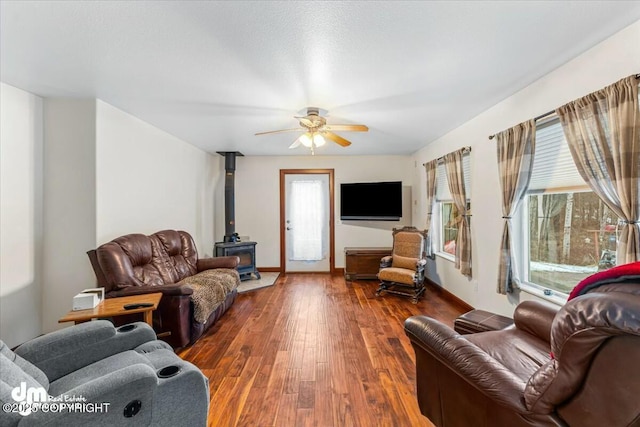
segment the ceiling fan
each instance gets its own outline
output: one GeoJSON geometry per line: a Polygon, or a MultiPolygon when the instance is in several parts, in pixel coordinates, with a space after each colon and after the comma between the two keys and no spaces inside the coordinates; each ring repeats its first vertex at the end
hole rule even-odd
{"type": "Polygon", "coordinates": [[[301,127],[297,128],[256,133],[255,135],[261,135],[286,132],[303,131],[304,133],[293,142],[289,147],[291,149],[299,147],[301,145],[311,149],[312,156],[315,154],[315,148],[322,146],[326,143],[326,138],[334,142],[343,147],[351,146],[351,142],[333,132],[336,131],[351,131],[364,132],[368,131],[368,127],[364,125],[340,124],[326,124],[326,118],[319,115],[319,108],[315,107],[307,107],[307,116],[293,116],[298,119],[301,127]]]}

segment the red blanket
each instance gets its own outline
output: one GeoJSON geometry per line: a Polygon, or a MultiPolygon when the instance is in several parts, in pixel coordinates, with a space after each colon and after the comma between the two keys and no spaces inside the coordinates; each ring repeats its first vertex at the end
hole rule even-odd
{"type": "Polygon", "coordinates": [[[613,268],[596,273],[582,280],[571,292],[568,299],[569,300],[586,293],[592,289],[599,286],[612,283],[619,283],[629,281],[636,281],[640,280],[640,262],[636,262],[613,267],[613,268]]]}

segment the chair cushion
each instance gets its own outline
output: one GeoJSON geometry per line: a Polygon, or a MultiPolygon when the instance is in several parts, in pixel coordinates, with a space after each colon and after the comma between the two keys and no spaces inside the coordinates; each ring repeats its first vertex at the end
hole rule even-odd
{"type": "Polygon", "coordinates": [[[392,255],[392,267],[407,269],[411,270],[415,270],[418,262],[418,258],[409,257],[405,257],[397,255],[392,255]]]}
{"type": "Polygon", "coordinates": [[[49,394],[53,396],[58,396],[86,383],[132,365],[141,364],[153,367],[146,357],[139,353],[133,350],[129,350],[114,355],[101,360],[77,370],[51,383],[50,387],[49,394]]]}
{"type": "MultiPolygon", "coordinates": [[[[30,378],[31,380],[36,382],[46,390],[49,390],[49,380],[42,370],[33,364],[11,350],[6,345],[1,339],[0,342],[0,355],[5,356],[2,360],[2,376],[5,380],[5,364],[17,368],[30,378]]],[[[20,385],[19,382],[14,385],[20,385]]]]}
{"type": "Polygon", "coordinates": [[[389,268],[385,268],[381,270],[378,275],[378,278],[383,281],[393,282],[411,285],[415,285],[415,271],[402,268],[391,267],[389,268]]]}
{"type": "Polygon", "coordinates": [[[401,231],[394,235],[394,242],[393,253],[400,256],[407,257],[413,257],[417,258],[422,255],[423,237],[419,232],[401,231]]]}
{"type": "Polygon", "coordinates": [[[509,327],[502,330],[465,335],[465,339],[479,347],[517,376],[525,383],[540,367],[550,360],[549,347],[549,343],[542,340],[535,336],[513,327],[509,327]]]}

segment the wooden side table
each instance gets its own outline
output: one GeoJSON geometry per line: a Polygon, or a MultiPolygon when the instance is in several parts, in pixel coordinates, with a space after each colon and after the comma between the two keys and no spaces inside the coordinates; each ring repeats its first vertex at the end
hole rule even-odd
{"type": "Polygon", "coordinates": [[[69,311],[65,316],[58,320],[59,323],[68,322],[72,321],[76,324],[86,322],[96,318],[105,318],[137,313],[143,313],[145,322],[152,326],[152,312],[157,309],[159,303],[163,293],[152,293],[116,298],[108,298],[104,300],[95,307],[91,309],[83,310],[69,311]],[[154,305],[147,307],[142,307],[128,310],[124,309],[124,304],[151,303],[154,305]]]}

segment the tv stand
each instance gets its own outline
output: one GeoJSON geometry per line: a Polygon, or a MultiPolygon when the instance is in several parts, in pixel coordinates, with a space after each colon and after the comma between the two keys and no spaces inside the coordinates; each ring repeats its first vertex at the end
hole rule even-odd
{"type": "Polygon", "coordinates": [[[390,256],[392,252],[392,248],[388,247],[345,247],[345,268],[344,272],[346,281],[361,280],[373,280],[377,279],[377,275],[381,259],[385,256],[390,256]]]}

